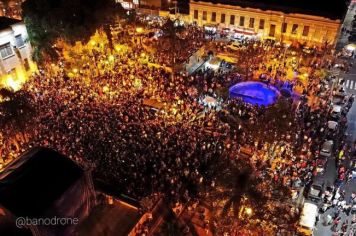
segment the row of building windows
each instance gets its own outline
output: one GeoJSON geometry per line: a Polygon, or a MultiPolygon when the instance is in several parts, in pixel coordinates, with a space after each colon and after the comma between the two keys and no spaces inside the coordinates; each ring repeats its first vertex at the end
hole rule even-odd
{"type": "MultiPolygon", "coordinates": [[[[255,18],[250,18],[249,20],[248,27],[251,28],[255,28],[255,18]]],[[[297,34],[298,28],[298,24],[292,24],[291,34],[297,34]]],[[[265,21],[264,19],[260,19],[258,27],[262,31],[265,27],[265,21]]],[[[310,27],[308,26],[304,26],[302,34],[304,36],[308,36],[310,27]]],[[[245,25],[245,18],[244,16],[240,16],[239,21],[239,26],[244,27],[245,25]]],[[[281,30],[282,34],[287,32],[287,23],[283,22],[281,30]]],[[[231,25],[235,25],[235,15],[230,15],[229,24],[231,25]]],[[[220,22],[222,24],[226,23],[226,16],[223,12],[221,15],[220,22]]],[[[211,15],[211,22],[217,22],[216,19],[216,12],[212,12],[211,15]]],[[[203,21],[207,21],[207,11],[203,11],[202,19],[203,21]]],[[[198,20],[198,10],[194,10],[194,19],[198,20]]]]}
{"type": "MultiPolygon", "coordinates": [[[[8,57],[13,55],[14,53],[13,51],[10,43],[5,43],[7,44],[0,45],[0,55],[2,59],[4,59],[8,57]]],[[[19,47],[17,48],[24,46],[25,43],[21,35],[22,34],[15,36],[15,39],[16,47],[19,47]]]]}

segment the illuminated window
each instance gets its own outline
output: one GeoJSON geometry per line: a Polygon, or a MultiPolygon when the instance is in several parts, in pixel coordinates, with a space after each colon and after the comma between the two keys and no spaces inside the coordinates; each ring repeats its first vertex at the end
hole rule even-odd
{"type": "Polygon", "coordinates": [[[240,24],[238,25],[243,26],[244,26],[245,18],[246,17],[242,16],[240,18],[240,24]]]}
{"type": "Polygon", "coordinates": [[[302,35],[307,37],[308,36],[310,27],[308,26],[304,26],[303,30],[303,34],[302,35]]]}
{"type": "Polygon", "coordinates": [[[221,21],[219,22],[224,23],[225,23],[225,14],[221,14],[221,21]]]}
{"type": "Polygon", "coordinates": [[[10,43],[6,43],[8,44],[1,45],[0,48],[0,54],[2,58],[5,58],[10,56],[14,54],[13,53],[10,43]]]}
{"type": "Polygon", "coordinates": [[[212,12],[211,19],[212,22],[216,22],[216,12],[212,12]]]}
{"type": "Polygon", "coordinates": [[[291,33],[293,34],[297,34],[298,26],[298,24],[293,24],[291,33]]]}
{"type": "Polygon", "coordinates": [[[194,10],[194,19],[198,19],[198,10],[194,10]]]}
{"type": "Polygon", "coordinates": [[[265,21],[264,19],[260,19],[259,25],[259,29],[263,30],[264,29],[265,21]]]}
{"type": "Polygon", "coordinates": [[[249,28],[254,28],[254,24],[255,20],[254,18],[250,18],[249,23],[249,28]]]}
{"type": "Polygon", "coordinates": [[[282,31],[281,29],[282,33],[286,33],[287,31],[287,23],[284,22],[282,25],[282,31]]]}
{"type": "Polygon", "coordinates": [[[206,22],[207,18],[207,12],[205,11],[203,11],[203,20],[205,20],[206,22]]]}
{"type": "Polygon", "coordinates": [[[234,25],[235,21],[235,15],[231,15],[230,18],[230,25],[234,25]]]}

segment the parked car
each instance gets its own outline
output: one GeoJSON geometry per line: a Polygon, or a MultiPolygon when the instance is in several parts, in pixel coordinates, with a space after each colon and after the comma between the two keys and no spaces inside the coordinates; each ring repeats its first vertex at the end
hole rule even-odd
{"type": "Polygon", "coordinates": [[[338,127],[338,123],[335,121],[332,120],[328,121],[328,127],[329,131],[333,131],[333,132],[337,131],[338,127]]]}
{"type": "Polygon", "coordinates": [[[312,184],[309,190],[307,198],[312,201],[317,202],[319,202],[323,197],[323,186],[320,184],[312,184]]]}
{"type": "Polygon", "coordinates": [[[330,115],[331,117],[334,121],[338,121],[340,119],[342,112],[342,106],[338,105],[334,105],[333,107],[330,115]]]}
{"type": "Polygon", "coordinates": [[[341,105],[345,104],[345,100],[346,96],[343,94],[335,94],[333,97],[333,101],[332,99],[333,104],[340,105],[341,105]]]}
{"type": "Polygon", "coordinates": [[[324,142],[320,151],[320,155],[326,157],[330,157],[332,154],[334,142],[331,140],[329,140],[324,142]]]}

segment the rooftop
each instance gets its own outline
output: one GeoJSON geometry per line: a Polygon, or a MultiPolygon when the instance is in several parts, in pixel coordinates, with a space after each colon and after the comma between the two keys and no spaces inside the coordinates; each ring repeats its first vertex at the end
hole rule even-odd
{"type": "Polygon", "coordinates": [[[257,8],[263,10],[271,10],[280,11],[286,13],[298,13],[326,17],[334,20],[338,19],[342,20],[347,11],[348,5],[349,0],[326,1],[324,0],[204,0],[192,0],[198,2],[210,2],[216,4],[218,3],[223,4],[238,6],[245,8],[249,7],[252,8],[257,8]]]}
{"type": "Polygon", "coordinates": [[[114,236],[124,236],[129,234],[129,233],[137,223],[141,216],[137,208],[123,202],[114,200],[113,205],[99,204],[92,210],[87,218],[77,226],[76,230],[76,234],[80,235],[93,236],[99,235],[114,236]]]}
{"type": "Polygon", "coordinates": [[[71,160],[55,151],[45,148],[35,148],[22,155],[9,164],[0,174],[0,204],[15,216],[30,217],[38,217],[45,213],[66,190],[83,175],[83,170],[71,160]]]}
{"type": "Polygon", "coordinates": [[[3,30],[10,27],[12,25],[19,22],[21,21],[19,20],[6,17],[0,16],[0,30],[3,30]]]}

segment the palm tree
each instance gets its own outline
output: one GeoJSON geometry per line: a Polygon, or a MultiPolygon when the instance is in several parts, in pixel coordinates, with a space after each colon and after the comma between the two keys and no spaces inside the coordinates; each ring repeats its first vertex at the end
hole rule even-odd
{"type": "Polygon", "coordinates": [[[252,204],[259,206],[263,205],[266,201],[264,194],[259,190],[257,186],[258,184],[257,179],[253,176],[253,172],[251,167],[246,167],[241,170],[236,169],[232,171],[231,175],[228,176],[232,179],[228,183],[228,190],[224,193],[228,195],[228,199],[223,208],[222,216],[226,216],[230,209],[232,208],[235,217],[239,217],[239,213],[244,199],[248,199],[252,204]]]}
{"type": "Polygon", "coordinates": [[[173,54],[174,61],[173,62],[173,67],[175,64],[175,57],[177,53],[181,50],[182,43],[182,39],[178,37],[178,33],[182,32],[184,29],[184,27],[179,25],[177,20],[172,21],[169,17],[163,26],[162,25],[163,37],[165,41],[166,48],[161,48],[173,54]]]}
{"type": "Polygon", "coordinates": [[[31,122],[34,117],[35,113],[35,109],[32,102],[32,98],[30,94],[26,92],[21,90],[16,92],[6,89],[0,89],[0,96],[1,100],[0,105],[0,130],[6,131],[4,133],[11,135],[21,134],[24,139],[24,135],[28,126],[31,122]]]}

